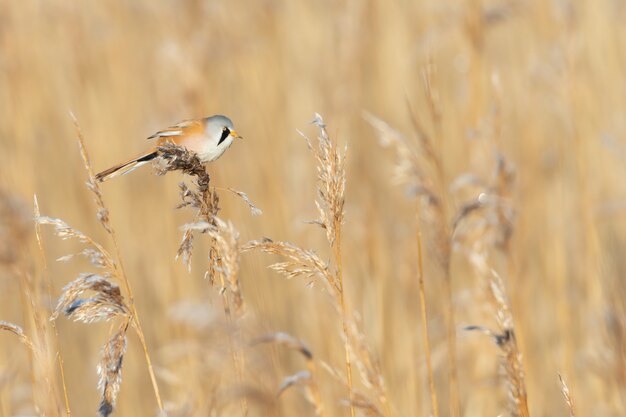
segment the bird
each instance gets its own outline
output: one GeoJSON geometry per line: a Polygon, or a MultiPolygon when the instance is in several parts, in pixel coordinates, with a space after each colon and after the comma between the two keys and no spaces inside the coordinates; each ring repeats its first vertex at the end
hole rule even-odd
{"type": "Polygon", "coordinates": [[[233,123],[228,117],[221,115],[214,115],[200,119],[185,120],[167,128],[159,131],[149,137],[148,140],[156,140],[156,144],[150,150],[96,174],[95,178],[99,182],[121,175],[129,173],[159,156],[158,147],[168,143],[181,146],[196,154],[202,163],[216,161],[231,146],[235,139],[242,139],[234,129],[233,123]]]}

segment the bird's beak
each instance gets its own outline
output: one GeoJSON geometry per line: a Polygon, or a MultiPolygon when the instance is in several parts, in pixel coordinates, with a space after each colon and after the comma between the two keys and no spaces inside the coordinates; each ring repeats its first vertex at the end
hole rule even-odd
{"type": "Polygon", "coordinates": [[[230,132],[230,136],[234,137],[236,139],[242,139],[244,138],[240,136],[236,131],[232,130],[230,132]]]}

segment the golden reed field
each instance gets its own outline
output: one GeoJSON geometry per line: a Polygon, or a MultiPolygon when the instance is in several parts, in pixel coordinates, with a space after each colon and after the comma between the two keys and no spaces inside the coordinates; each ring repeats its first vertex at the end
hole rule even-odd
{"type": "Polygon", "coordinates": [[[0,7],[0,416],[426,416],[443,417],[504,416],[626,416],[626,3],[617,0],[575,1],[503,0],[185,1],[3,0],[0,7]],[[146,137],[179,121],[215,114],[229,115],[241,137],[219,160],[206,165],[208,177],[195,155],[176,147],[161,147],[156,164],[99,184],[93,174],[148,148],[146,137]]]}

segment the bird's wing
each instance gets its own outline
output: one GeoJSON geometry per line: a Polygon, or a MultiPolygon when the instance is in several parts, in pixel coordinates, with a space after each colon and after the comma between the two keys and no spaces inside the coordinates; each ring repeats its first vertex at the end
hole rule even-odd
{"type": "Polygon", "coordinates": [[[192,136],[201,135],[204,133],[204,126],[201,120],[187,120],[174,125],[163,130],[157,132],[147,139],[157,139],[157,144],[161,145],[166,142],[180,144],[180,141],[192,136]]]}

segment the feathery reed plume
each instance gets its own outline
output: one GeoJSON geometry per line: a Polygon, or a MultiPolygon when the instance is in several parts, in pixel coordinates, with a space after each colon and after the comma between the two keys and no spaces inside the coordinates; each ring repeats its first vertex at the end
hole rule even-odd
{"type": "Polygon", "coordinates": [[[101,224],[111,237],[112,242],[115,249],[117,263],[112,262],[115,271],[111,271],[124,285],[127,293],[129,309],[131,314],[130,319],[133,324],[142,346],[150,377],[152,386],[159,409],[163,411],[163,403],[161,399],[157,382],[138,314],[134,300],[134,296],[130,282],[123,266],[121,253],[117,240],[116,234],[110,223],[108,208],[105,206],[98,182],[95,177],[87,151],[81,129],[75,116],[70,112],[74,125],[80,151],[84,166],[88,174],[88,180],[86,184],[88,188],[94,195],[96,204],[98,208],[97,217],[101,224]]]}
{"type": "Polygon", "coordinates": [[[345,155],[347,151],[347,145],[342,155],[336,144],[331,141],[326,129],[325,123],[320,115],[316,113],[313,122],[318,128],[318,147],[313,147],[311,142],[306,135],[302,135],[305,139],[309,148],[313,152],[318,163],[318,197],[315,201],[320,217],[315,222],[321,226],[326,232],[327,239],[333,250],[335,265],[335,286],[341,312],[344,337],[345,363],[349,395],[351,416],[355,417],[355,410],[352,404],[354,399],[353,392],[352,369],[349,345],[348,315],[344,292],[342,260],[341,251],[341,234],[344,215],[345,191],[345,155]]]}
{"type": "Polygon", "coordinates": [[[20,327],[13,327],[7,323],[1,327],[18,335],[23,343],[29,347],[27,352],[30,363],[30,372],[32,393],[35,407],[42,413],[52,416],[59,416],[61,412],[61,406],[59,394],[60,390],[55,373],[55,362],[56,358],[53,345],[51,341],[46,318],[48,314],[43,294],[43,283],[38,280],[42,275],[31,272],[33,259],[27,245],[32,234],[28,231],[33,217],[28,215],[27,207],[22,200],[0,189],[0,274],[6,268],[7,272],[15,277],[21,287],[20,295],[23,314],[25,322],[24,326],[25,330],[20,327]]]}
{"type": "Polygon", "coordinates": [[[215,252],[218,263],[213,266],[211,281],[215,281],[215,276],[218,276],[223,290],[229,289],[237,314],[239,315],[244,306],[239,280],[239,248],[238,246],[239,234],[230,221],[226,222],[218,217],[213,217],[213,224],[205,222],[198,222],[184,225],[182,228],[185,232],[190,231],[196,231],[207,234],[212,240],[212,248],[215,252]]]}
{"type": "Polygon", "coordinates": [[[298,352],[305,358],[307,370],[300,371],[284,379],[278,390],[277,396],[279,396],[287,389],[295,385],[303,385],[305,388],[306,399],[315,407],[316,416],[320,417],[325,415],[321,399],[321,395],[316,380],[316,369],[312,351],[300,340],[286,333],[278,332],[261,336],[251,342],[252,345],[263,344],[271,344],[282,345],[298,352]]]}
{"type": "MultiPolygon", "coordinates": [[[[380,144],[384,147],[393,147],[396,153],[396,159],[394,181],[406,187],[406,195],[420,198],[416,208],[416,234],[418,251],[417,258],[421,322],[431,406],[434,417],[439,417],[439,409],[436,389],[434,381],[428,322],[428,312],[425,294],[425,283],[423,273],[422,236],[420,224],[422,217],[428,218],[434,212],[438,221],[445,224],[447,222],[441,208],[442,195],[438,195],[437,189],[431,177],[426,174],[423,167],[429,163],[435,164],[438,172],[441,171],[440,163],[429,138],[414,118],[413,122],[420,141],[421,149],[428,161],[423,162],[415,146],[401,133],[394,129],[387,123],[368,112],[364,112],[363,116],[368,123],[377,131],[380,144]],[[425,209],[421,210],[421,205],[425,205],[425,209]]],[[[449,243],[445,226],[440,225],[438,237],[439,241],[444,248],[442,252],[443,267],[448,281],[449,265],[449,243]]],[[[449,350],[454,351],[454,345],[449,336],[449,350]]],[[[454,325],[452,321],[449,325],[449,333],[451,327],[454,332],[454,325]]],[[[450,357],[454,357],[455,353],[450,353],[450,357]]],[[[455,359],[450,361],[455,364],[455,359]]]]}
{"type": "Polygon", "coordinates": [[[491,337],[495,344],[500,350],[500,366],[505,378],[509,403],[509,413],[516,417],[529,417],[525,379],[521,355],[517,343],[513,319],[505,292],[504,284],[497,272],[487,266],[485,258],[479,254],[470,255],[470,260],[477,270],[486,277],[488,276],[490,293],[495,307],[496,319],[498,330],[494,331],[482,326],[466,326],[465,330],[479,331],[491,337]]]}
{"type": "MultiPolygon", "coordinates": [[[[179,185],[181,192],[181,203],[178,208],[188,207],[195,208],[197,211],[193,222],[183,226],[183,237],[177,253],[190,271],[193,247],[194,231],[208,234],[211,240],[208,263],[206,275],[212,285],[218,277],[223,291],[229,290],[238,315],[242,313],[243,305],[243,298],[238,276],[239,270],[239,234],[231,222],[225,222],[217,216],[219,209],[219,197],[215,189],[210,187],[210,176],[196,155],[181,147],[171,144],[166,144],[158,148],[160,156],[155,163],[157,174],[162,175],[171,171],[181,171],[195,178],[194,188],[189,188],[184,182],[179,185]]],[[[227,190],[240,197],[250,208],[253,214],[259,214],[260,210],[253,204],[245,193],[232,189],[227,190]]],[[[228,298],[224,298],[225,310],[230,311],[228,298]]]]}
{"type": "Polygon", "coordinates": [[[332,141],[327,132],[325,122],[317,112],[312,123],[318,127],[318,142],[316,147],[306,135],[300,132],[317,162],[317,196],[315,203],[320,217],[310,223],[319,225],[325,232],[327,240],[332,250],[334,263],[332,266],[327,262],[322,261],[316,253],[287,242],[276,242],[266,238],[262,240],[251,241],[241,247],[244,252],[257,249],[267,253],[280,255],[287,260],[270,265],[270,268],[290,278],[298,276],[308,279],[310,285],[318,281],[325,285],[330,294],[334,306],[341,318],[345,353],[345,385],[348,389],[350,413],[354,417],[358,402],[354,394],[352,375],[352,366],[353,356],[359,356],[357,359],[365,386],[376,388],[379,399],[385,406],[386,415],[391,414],[386,395],[382,374],[369,355],[369,350],[364,348],[362,334],[350,316],[345,297],[341,249],[341,237],[344,212],[346,181],[345,170],[345,158],[347,146],[342,153],[336,144],[332,141]]]}
{"type": "Polygon", "coordinates": [[[490,336],[500,350],[500,366],[505,378],[509,403],[509,413],[514,416],[528,417],[527,393],[521,354],[518,347],[512,314],[504,283],[499,274],[487,264],[491,248],[499,250],[508,256],[509,242],[512,235],[515,213],[507,199],[507,195],[514,179],[514,170],[501,155],[497,155],[496,169],[490,180],[484,182],[478,179],[469,180],[467,174],[454,182],[453,188],[460,189],[471,182],[473,186],[480,185],[477,196],[464,203],[457,212],[453,224],[455,245],[467,254],[470,263],[484,280],[493,309],[498,329],[494,331],[482,326],[467,326],[465,330],[476,330],[490,336]]]}
{"type": "Polygon", "coordinates": [[[570,391],[566,383],[560,373],[559,372],[558,376],[561,387],[561,390],[567,404],[570,417],[575,417],[573,400],[571,396],[570,391]]]}
{"type": "MultiPolygon", "coordinates": [[[[111,278],[120,279],[120,273],[118,265],[104,248],[88,236],[70,226],[62,220],[41,216],[36,218],[36,223],[55,226],[55,233],[62,239],[76,239],[89,246],[78,254],[86,256],[94,266],[104,270],[104,274],[84,273],[64,287],[50,320],[56,320],[61,313],[73,320],[85,323],[91,323],[119,319],[123,329],[124,347],[126,329],[133,319],[131,307],[122,294],[119,286],[111,278]]],[[[98,368],[100,379],[99,387],[102,397],[99,412],[101,417],[107,417],[112,414],[121,383],[121,352],[111,347],[121,342],[113,340],[118,336],[114,336],[103,348],[103,359],[98,368]],[[107,363],[113,355],[118,355],[120,359],[119,364],[114,372],[107,370],[112,367],[107,363]],[[113,373],[117,374],[115,378],[109,378],[113,373]],[[102,369],[107,369],[104,375],[102,369]]],[[[60,261],[67,261],[75,255],[61,257],[60,261]]]]}
{"type": "Polygon", "coordinates": [[[34,349],[33,344],[22,328],[20,326],[4,321],[0,321],[0,330],[7,331],[16,335],[19,339],[21,343],[23,343],[31,352],[34,349]]]}
{"type": "Polygon", "coordinates": [[[478,186],[479,190],[476,196],[463,203],[457,211],[453,220],[452,226],[455,243],[460,243],[469,247],[470,253],[475,247],[475,237],[479,236],[482,241],[481,245],[501,250],[508,256],[509,243],[513,233],[513,226],[516,214],[508,199],[508,191],[512,186],[515,176],[515,170],[502,155],[497,155],[496,167],[491,179],[487,182],[467,174],[459,177],[454,181],[451,188],[458,191],[470,186],[478,186]]]}
{"type": "MultiPolygon", "coordinates": [[[[44,275],[49,305],[52,306],[52,285],[48,270],[48,266],[44,243],[41,237],[41,225],[35,220],[35,234],[39,251],[43,265],[43,275],[44,275]]],[[[56,321],[52,320],[50,321],[54,334],[54,340],[56,347],[56,355],[58,358],[61,381],[67,417],[71,417],[71,410],[65,377],[64,360],[62,355],[58,347],[58,341],[59,337],[58,330],[56,326],[56,321]]],[[[41,216],[38,202],[36,194],[33,199],[33,212],[35,219],[41,216]]]]}
{"type": "Polygon", "coordinates": [[[361,330],[360,321],[360,317],[349,322],[349,333],[350,341],[349,346],[356,366],[364,386],[375,393],[379,402],[384,410],[383,415],[392,416],[391,406],[388,399],[386,383],[382,374],[382,370],[378,361],[374,356],[369,346],[366,341],[364,332],[361,330]]]}
{"type": "MultiPolygon", "coordinates": [[[[244,311],[244,301],[239,280],[239,233],[230,221],[226,222],[218,217],[219,207],[219,197],[215,189],[210,187],[210,177],[205,168],[196,155],[181,147],[171,144],[165,144],[158,148],[160,156],[154,164],[158,175],[163,175],[170,171],[180,171],[195,178],[194,188],[190,188],[184,183],[180,183],[181,197],[182,201],[178,208],[188,207],[195,208],[197,211],[193,222],[183,226],[183,237],[176,256],[181,257],[190,272],[193,248],[194,231],[208,235],[210,239],[210,247],[208,257],[208,265],[205,274],[212,286],[219,282],[225,314],[229,322],[240,320],[244,311]]],[[[233,336],[241,338],[241,330],[238,325],[236,335],[228,334],[232,359],[239,381],[243,380],[244,364],[243,349],[236,348],[241,344],[233,340],[233,336]]],[[[260,210],[253,204],[245,193],[232,189],[227,190],[242,199],[250,208],[253,215],[260,214],[260,210]]],[[[247,415],[248,410],[247,399],[244,395],[240,402],[243,415],[247,415]]]]}
{"type": "MultiPolygon", "coordinates": [[[[43,216],[37,216],[35,220],[38,225],[46,224],[54,226],[56,235],[62,239],[75,239],[88,246],[78,254],[86,257],[95,267],[105,270],[103,274],[84,273],[65,287],[50,320],[56,320],[61,312],[71,319],[87,323],[120,319],[122,328],[126,329],[131,323],[135,329],[142,345],[159,410],[163,410],[162,403],[148,350],[135,305],[131,286],[122,264],[122,260],[115,232],[110,222],[108,210],[105,205],[98,183],[95,178],[77,119],[70,113],[74,124],[81,154],[88,175],[87,188],[93,193],[97,209],[96,217],[105,230],[111,237],[116,253],[115,258],[100,244],[85,234],[73,228],[60,219],[43,216]],[[124,284],[128,300],[123,296],[119,287],[112,279],[124,284]]],[[[102,387],[102,404],[99,410],[100,416],[107,417],[112,413],[121,380],[121,359],[116,373],[119,375],[113,384],[105,383],[102,387]]],[[[120,349],[112,349],[108,343],[104,349],[105,355],[114,356],[120,349]]],[[[69,261],[74,255],[67,255],[58,260],[69,261]]],[[[123,331],[124,345],[126,330],[123,331]]]]}
{"type": "Polygon", "coordinates": [[[321,280],[324,285],[326,285],[331,294],[336,294],[339,290],[339,285],[335,275],[331,270],[328,264],[320,259],[318,255],[312,250],[306,250],[288,242],[275,242],[268,238],[261,239],[263,240],[250,241],[243,245],[241,249],[247,251],[258,249],[266,253],[280,255],[288,260],[270,265],[269,267],[279,273],[284,275],[289,279],[300,276],[308,280],[307,285],[312,286],[317,281],[321,280]]]}
{"type": "MultiPolygon", "coordinates": [[[[337,145],[332,142],[327,132],[325,123],[320,115],[316,113],[313,122],[319,129],[318,142],[318,147],[314,147],[310,139],[305,135],[299,132],[306,141],[309,148],[314,154],[318,164],[318,197],[315,201],[320,217],[313,222],[322,227],[326,232],[327,239],[335,252],[337,264],[340,263],[341,228],[344,216],[345,190],[345,155],[347,151],[347,145],[342,154],[337,145]]],[[[338,278],[341,278],[341,268],[338,264],[338,278]]]]}
{"type": "Polygon", "coordinates": [[[90,323],[102,321],[109,321],[117,317],[126,317],[130,315],[129,308],[128,308],[118,285],[110,281],[107,277],[94,274],[85,273],[80,275],[78,278],[65,286],[59,299],[51,320],[55,320],[60,313],[64,313],[68,318],[85,323],[90,323]],[[86,293],[93,293],[93,295],[86,297],[82,296],[86,293]]]}
{"type": "Polygon", "coordinates": [[[107,417],[112,414],[120,387],[122,379],[122,364],[127,342],[126,339],[126,333],[129,322],[127,321],[121,325],[119,329],[109,340],[104,346],[102,353],[102,357],[97,369],[99,377],[98,387],[102,392],[102,397],[99,409],[99,413],[101,417],[107,417]]]}

